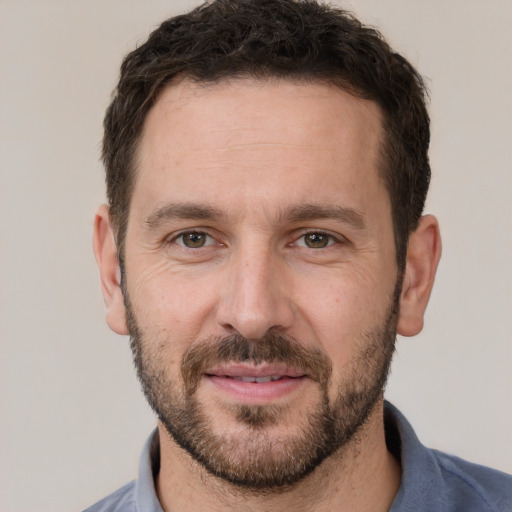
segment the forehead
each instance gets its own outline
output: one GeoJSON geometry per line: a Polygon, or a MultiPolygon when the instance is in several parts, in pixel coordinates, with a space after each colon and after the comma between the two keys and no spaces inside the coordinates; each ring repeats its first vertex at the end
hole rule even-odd
{"type": "Polygon", "coordinates": [[[274,144],[287,137],[298,138],[303,137],[314,138],[320,130],[324,137],[328,131],[330,135],[327,141],[345,139],[347,135],[364,134],[368,144],[369,135],[380,139],[381,121],[381,110],[374,102],[359,98],[331,84],[302,82],[281,79],[263,80],[242,78],[222,80],[214,83],[193,83],[187,80],[165,88],[148,114],[143,129],[143,137],[150,137],[158,142],[158,132],[165,125],[168,135],[187,137],[192,131],[198,134],[208,132],[208,142],[217,143],[225,132],[244,128],[244,132],[237,134],[242,140],[246,134],[248,140],[262,128],[266,130],[278,129],[267,133],[266,138],[274,144]],[[219,134],[219,139],[210,136],[219,134]]]}
{"type": "Polygon", "coordinates": [[[382,186],[378,170],[382,133],[380,109],[375,103],[355,97],[332,85],[286,81],[262,81],[247,79],[239,79],[204,85],[185,81],[164,89],[147,116],[138,153],[137,175],[134,196],[143,188],[143,199],[148,203],[187,200],[200,189],[204,201],[208,202],[225,197],[232,205],[234,188],[237,196],[255,204],[260,199],[260,206],[284,199],[299,202],[306,200],[303,194],[318,193],[317,199],[333,202],[342,190],[346,201],[357,200],[364,189],[367,196],[382,186]]]}

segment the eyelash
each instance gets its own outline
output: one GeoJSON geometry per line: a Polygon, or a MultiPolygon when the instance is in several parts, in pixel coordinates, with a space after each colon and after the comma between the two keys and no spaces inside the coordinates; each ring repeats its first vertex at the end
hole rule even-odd
{"type": "MultiPolygon", "coordinates": [[[[293,247],[301,247],[313,249],[323,249],[339,243],[344,243],[345,241],[343,237],[331,235],[332,234],[317,230],[310,230],[303,233],[298,237],[289,245],[293,247]],[[327,236],[327,241],[326,245],[315,247],[309,246],[306,241],[306,237],[314,235],[320,237],[320,240],[327,236]],[[300,240],[304,240],[304,243],[299,245],[300,240]]],[[[215,244],[211,243],[216,239],[205,231],[194,229],[182,232],[170,239],[169,243],[174,243],[186,249],[193,249],[191,250],[201,249],[215,244]],[[191,247],[185,244],[185,237],[188,236],[197,235],[206,237],[206,240],[203,245],[199,245],[195,247],[191,247]],[[182,243],[177,241],[181,239],[182,243]]]]}
{"type": "Polygon", "coordinates": [[[213,241],[216,239],[204,231],[192,229],[182,232],[175,236],[170,240],[170,243],[174,243],[186,249],[197,249],[207,247],[214,244],[205,242],[205,244],[194,247],[190,247],[185,244],[184,237],[192,235],[196,235],[203,236],[208,239],[208,238],[213,241]],[[181,239],[183,243],[177,241],[181,239]]]}
{"type": "Polygon", "coordinates": [[[298,246],[297,244],[299,240],[304,240],[304,245],[300,245],[299,247],[306,247],[312,249],[324,249],[331,246],[339,243],[343,243],[344,239],[340,236],[336,236],[326,232],[318,230],[310,230],[302,233],[291,245],[294,246],[298,246]],[[313,247],[307,246],[306,239],[306,237],[310,236],[315,235],[321,237],[325,237],[328,239],[326,245],[321,247],[313,247]]]}

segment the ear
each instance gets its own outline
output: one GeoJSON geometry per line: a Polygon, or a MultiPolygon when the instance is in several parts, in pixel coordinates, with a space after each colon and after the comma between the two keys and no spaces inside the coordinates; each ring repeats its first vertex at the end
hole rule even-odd
{"type": "Polygon", "coordinates": [[[107,205],[101,205],[95,216],[94,224],[93,245],[95,256],[100,272],[102,292],[107,309],[107,313],[106,317],[107,323],[112,330],[118,334],[124,335],[128,334],[126,319],[126,314],[123,295],[120,284],[121,275],[114,234],[107,205]]]}
{"type": "Polygon", "coordinates": [[[397,333],[406,336],[413,336],[419,333],[423,327],[424,314],[429,300],[441,254],[441,241],[439,227],[437,220],[434,216],[428,215],[421,218],[418,227],[409,237],[406,261],[406,266],[400,298],[400,310],[397,328],[397,333]]]}

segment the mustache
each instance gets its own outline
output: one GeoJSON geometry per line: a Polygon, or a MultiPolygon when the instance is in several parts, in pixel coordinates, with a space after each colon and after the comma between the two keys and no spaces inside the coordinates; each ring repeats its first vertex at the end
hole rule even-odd
{"type": "Polygon", "coordinates": [[[264,363],[280,363],[299,371],[319,383],[322,387],[326,387],[332,373],[332,365],[330,359],[320,350],[316,348],[306,348],[292,337],[268,332],[264,337],[255,340],[246,338],[238,334],[234,334],[223,338],[210,338],[197,343],[188,348],[182,357],[181,370],[186,392],[189,396],[195,392],[202,377],[208,369],[230,363],[250,363],[257,365],[264,363]]]}

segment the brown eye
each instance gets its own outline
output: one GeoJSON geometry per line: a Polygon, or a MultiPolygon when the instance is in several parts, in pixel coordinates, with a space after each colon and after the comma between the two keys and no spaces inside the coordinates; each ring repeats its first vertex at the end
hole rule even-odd
{"type": "Polygon", "coordinates": [[[321,233],[309,233],[304,236],[304,242],[307,247],[312,248],[323,248],[329,246],[332,238],[329,235],[321,233]]]}
{"type": "Polygon", "coordinates": [[[208,245],[208,241],[209,237],[207,234],[200,232],[188,232],[184,233],[177,238],[176,241],[179,245],[182,245],[188,248],[200,248],[208,245]]]}

